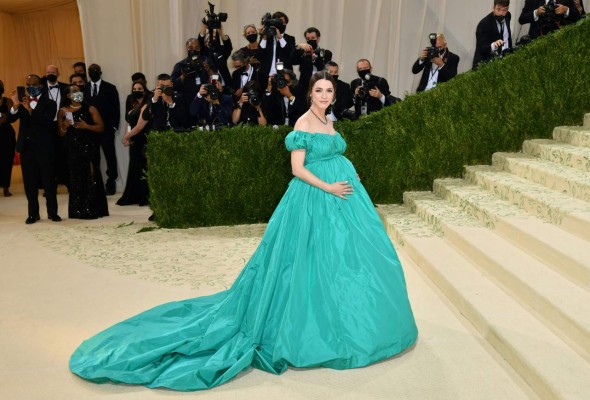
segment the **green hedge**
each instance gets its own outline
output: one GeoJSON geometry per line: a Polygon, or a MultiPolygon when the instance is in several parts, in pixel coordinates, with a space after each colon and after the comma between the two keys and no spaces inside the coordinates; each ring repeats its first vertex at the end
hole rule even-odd
{"type": "MultiPolygon", "coordinates": [[[[341,122],[336,125],[348,143],[347,157],[355,164],[363,182],[375,203],[400,203],[405,190],[429,190],[435,178],[461,175],[465,164],[489,164],[493,153],[499,151],[519,151],[524,138],[550,138],[554,126],[579,125],[590,108],[590,22],[589,18],[538,40],[502,60],[494,61],[474,71],[464,73],[430,91],[415,95],[408,95],[404,101],[354,122],[341,122]]],[[[170,228],[251,223],[267,221],[291,179],[289,155],[284,146],[284,138],[290,129],[283,127],[276,131],[266,127],[237,127],[216,132],[166,133],[150,133],[148,149],[150,200],[160,226],[170,228]]]]}

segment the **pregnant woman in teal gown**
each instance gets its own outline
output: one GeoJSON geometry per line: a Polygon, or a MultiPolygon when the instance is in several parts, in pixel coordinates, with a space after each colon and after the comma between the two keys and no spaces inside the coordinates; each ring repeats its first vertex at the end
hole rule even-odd
{"type": "Polygon", "coordinates": [[[184,391],[208,389],[228,381],[244,370],[253,367],[276,374],[282,373],[289,367],[322,367],[341,369],[362,367],[398,354],[414,344],[417,337],[417,329],[407,294],[404,276],[399,260],[369,197],[349,160],[343,156],[347,145],[325,113],[335,95],[335,83],[332,77],[319,71],[311,78],[309,94],[311,106],[285,140],[295,176],[272,216],[259,246],[230,289],[210,296],[163,304],[117,324],[83,342],[70,358],[70,369],[81,377],[97,383],[114,382],[167,388],[184,391]]]}

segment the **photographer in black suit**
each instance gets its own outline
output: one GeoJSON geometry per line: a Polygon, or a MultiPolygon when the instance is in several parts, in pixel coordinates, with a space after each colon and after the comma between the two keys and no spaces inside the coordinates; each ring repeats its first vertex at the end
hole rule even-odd
{"type": "Polygon", "coordinates": [[[314,27],[305,29],[304,36],[307,42],[298,44],[293,52],[291,57],[292,65],[300,65],[304,63],[308,63],[312,65],[312,73],[324,70],[326,62],[332,61],[332,51],[319,47],[321,36],[320,31],[314,27]]]}
{"type": "Polygon", "coordinates": [[[481,63],[489,62],[494,56],[500,57],[507,52],[512,51],[512,40],[510,24],[511,20],[511,14],[508,10],[510,4],[510,0],[494,0],[493,8],[492,12],[484,17],[479,23],[476,30],[476,48],[473,63],[474,70],[481,63]]]}
{"type": "Polygon", "coordinates": [[[191,104],[189,111],[191,115],[197,119],[198,123],[201,127],[213,130],[231,125],[231,119],[233,107],[233,100],[231,95],[224,93],[219,74],[213,74],[209,83],[201,85],[199,92],[191,104]]]}
{"type": "Polygon", "coordinates": [[[263,108],[266,114],[268,124],[275,126],[283,125],[294,126],[296,121],[308,108],[306,101],[307,84],[312,75],[308,73],[302,75],[302,80],[298,81],[295,74],[292,70],[283,68],[281,64],[277,64],[278,69],[277,74],[268,78],[267,88],[263,98],[263,108]]]}
{"type": "Polygon", "coordinates": [[[19,99],[17,91],[13,91],[11,97],[14,106],[10,109],[11,117],[11,122],[20,119],[19,135],[17,140],[16,149],[21,155],[21,164],[24,186],[28,204],[28,217],[24,223],[32,224],[40,219],[39,209],[38,192],[41,186],[45,188],[45,193],[48,218],[55,222],[61,221],[58,211],[54,171],[55,157],[55,143],[51,130],[57,109],[57,103],[44,94],[42,89],[41,78],[33,74],[26,77],[27,90],[28,94],[19,99]]]}
{"type": "Polygon", "coordinates": [[[255,81],[250,81],[245,84],[241,93],[242,93],[235,105],[232,114],[232,121],[233,125],[255,125],[264,126],[268,123],[264,112],[262,108],[263,94],[259,84],[255,81]]]}
{"type": "Polygon", "coordinates": [[[526,0],[519,19],[520,25],[530,24],[529,35],[532,40],[558,29],[562,26],[574,23],[580,19],[580,13],[572,0],[526,0]]]}
{"type": "Polygon", "coordinates": [[[411,73],[416,74],[422,71],[422,76],[419,84],[417,88],[417,92],[425,91],[436,87],[438,83],[446,82],[456,76],[459,62],[459,56],[449,51],[444,34],[440,33],[430,35],[431,47],[423,49],[420,56],[413,65],[411,73]]]}
{"type": "Polygon", "coordinates": [[[361,115],[366,115],[379,110],[385,106],[389,105],[388,98],[391,94],[387,80],[381,77],[376,76],[371,74],[372,68],[371,63],[366,59],[361,59],[356,63],[356,67],[359,78],[353,80],[350,86],[353,93],[353,97],[355,108],[355,117],[357,118],[361,115]]]}
{"type": "Polygon", "coordinates": [[[259,76],[261,85],[267,81],[268,77],[277,73],[276,63],[280,61],[285,69],[292,69],[291,56],[295,48],[295,37],[285,33],[289,18],[285,13],[278,11],[270,16],[267,13],[263,18],[263,24],[259,31],[261,38],[259,45],[260,49],[260,61],[259,76]],[[264,23],[266,19],[267,24],[264,23]]]}
{"type": "Polygon", "coordinates": [[[231,58],[234,69],[231,76],[230,89],[235,99],[239,99],[241,96],[243,91],[242,89],[247,83],[252,81],[256,82],[260,85],[258,74],[258,68],[250,63],[250,58],[246,51],[240,49],[232,54],[231,58]]]}
{"type": "Polygon", "coordinates": [[[120,119],[120,108],[119,95],[116,86],[101,79],[102,73],[101,67],[96,64],[91,64],[88,68],[88,74],[90,78],[90,82],[84,87],[84,97],[89,103],[97,108],[104,122],[104,132],[100,135],[101,147],[103,151],[107,166],[106,174],[107,176],[107,181],[105,185],[106,195],[114,195],[116,192],[116,180],[118,176],[117,161],[115,150],[115,134],[119,127],[120,119]]]}
{"type": "Polygon", "coordinates": [[[337,84],[335,101],[331,108],[330,112],[326,114],[329,117],[334,121],[341,120],[345,118],[354,119],[354,112],[349,110],[354,104],[351,89],[349,84],[339,79],[339,68],[338,64],[332,61],[326,62],[326,71],[333,77],[337,84]]]}

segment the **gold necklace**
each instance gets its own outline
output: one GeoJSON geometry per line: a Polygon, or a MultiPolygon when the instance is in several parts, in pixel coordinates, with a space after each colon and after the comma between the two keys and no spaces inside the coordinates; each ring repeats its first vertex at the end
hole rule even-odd
{"type": "Polygon", "coordinates": [[[309,109],[312,113],[322,124],[326,125],[328,124],[328,120],[327,116],[324,122],[316,113],[315,113],[311,107],[309,108],[311,109],[309,109]]]}

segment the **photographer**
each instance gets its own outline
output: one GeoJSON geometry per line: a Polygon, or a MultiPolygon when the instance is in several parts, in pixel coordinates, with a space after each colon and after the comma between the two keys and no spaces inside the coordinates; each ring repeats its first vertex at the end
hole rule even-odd
{"type": "Polygon", "coordinates": [[[361,59],[356,63],[357,72],[360,78],[354,79],[351,83],[351,90],[354,94],[355,116],[357,118],[361,115],[367,115],[373,112],[381,109],[389,104],[387,100],[390,95],[389,85],[386,79],[371,74],[372,68],[370,62],[366,59],[361,59]]]}
{"type": "Polygon", "coordinates": [[[271,15],[268,13],[263,16],[262,21],[262,25],[259,29],[259,33],[261,38],[259,45],[261,50],[259,54],[260,58],[260,82],[265,82],[270,75],[274,75],[278,72],[276,66],[277,62],[281,62],[285,69],[292,69],[291,59],[291,55],[295,47],[295,38],[285,33],[286,28],[289,20],[285,13],[278,11],[271,15]]]}
{"type": "Polygon", "coordinates": [[[240,124],[247,125],[257,125],[264,126],[267,124],[267,120],[262,109],[263,94],[259,84],[255,81],[249,81],[244,86],[240,97],[234,108],[232,115],[232,121],[234,125],[240,124]]]}
{"type": "Polygon", "coordinates": [[[451,79],[457,75],[457,70],[460,59],[458,55],[451,53],[448,49],[445,37],[442,33],[430,34],[431,46],[423,49],[418,60],[417,59],[412,68],[412,73],[416,74],[422,71],[422,76],[419,84],[417,88],[417,92],[425,91],[436,87],[438,83],[442,83],[451,79]]]}
{"type": "Polygon", "coordinates": [[[351,89],[349,84],[339,79],[339,68],[338,64],[332,61],[328,61],[326,64],[326,71],[333,77],[336,82],[336,96],[334,104],[331,107],[331,112],[325,114],[334,121],[341,120],[345,118],[354,119],[354,111],[349,110],[354,104],[351,89]]]}
{"type": "Polygon", "coordinates": [[[529,35],[532,40],[558,29],[562,26],[572,24],[580,19],[580,13],[572,0],[526,0],[519,19],[520,25],[530,24],[529,35]]]}
{"type": "Polygon", "coordinates": [[[233,53],[231,57],[233,65],[235,69],[232,74],[230,83],[231,91],[235,98],[237,99],[241,97],[243,91],[242,89],[247,83],[252,81],[259,82],[258,77],[258,71],[257,67],[249,63],[250,58],[246,52],[242,49],[233,53]]]}
{"type": "Polygon", "coordinates": [[[297,45],[292,55],[291,60],[293,65],[300,65],[304,63],[310,63],[313,69],[312,72],[314,73],[325,69],[325,63],[332,60],[332,51],[320,48],[319,45],[321,36],[320,32],[317,28],[311,27],[305,30],[304,35],[306,42],[297,45]]]}
{"type": "Polygon", "coordinates": [[[249,24],[244,27],[243,33],[243,37],[247,40],[248,44],[239,50],[244,51],[249,58],[249,63],[254,66],[259,67],[260,63],[259,59],[261,58],[259,54],[260,54],[261,50],[258,40],[258,30],[254,24],[249,24]]]}
{"type": "MultiPolygon", "coordinates": [[[[191,102],[197,94],[202,83],[206,83],[209,79],[209,75],[205,66],[206,59],[201,53],[201,46],[197,38],[190,38],[186,41],[187,57],[176,63],[173,69],[171,76],[173,84],[173,88],[179,95],[185,110],[188,110],[191,102]]],[[[196,125],[196,121],[191,121],[190,126],[196,125]]]]}
{"type": "MultiPolygon", "coordinates": [[[[295,74],[292,70],[282,68],[282,64],[278,64],[278,69],[277,74],[269,77],[265,95],[263,101],[263,108],[266,112],[267,120],[270,125],[285,125],[294,126],[296,120],[308,109],[305,100],[307,84],[298,81],[295,74]]],[[[302,77],[308,82],[312,75],[308,74],[302,77]]]]}
{"type": "Polygon", "coordinates": [[[208,11],[206,18],[203,18],[201,29],[199,35],[199,41],[201,49],[201,54],[206,58],[209,65],[214,70],[220,72],[223,86],[228,86],[231,78],[228,67],[228,60],[232,52],[233,46],[230,37],[224,33],[222,23],[220,22],[227,20],[227,15],[222,13],[218,15],[208,11]],[[220,20],[220,16],[226,17],[220,20]]]}
{"type": "Polygon", "coordinates": [[[200,89],[192,103],[189,110],[191,115],[198,121],[198,125],[202,127],[206,126],[212,130],[218,129],[222,127],[226,127],[231,125],[231,118],[233,106],[232,96],[227,94],[223,93],[223,88],[218,74],[212,74],[210,83],[201,85],[200,89]]]}
{"type": "Polygon", "coordinates": [[[511,0],[494,0],[492,12],[483,18],[479,23],[476,30],[476,48],[473,63],[473,70],[481,63],[489,62],[494,56],[499,57],[512,50],[512,40],[510,24],[512,14],[508,11],[511,0]]]}

